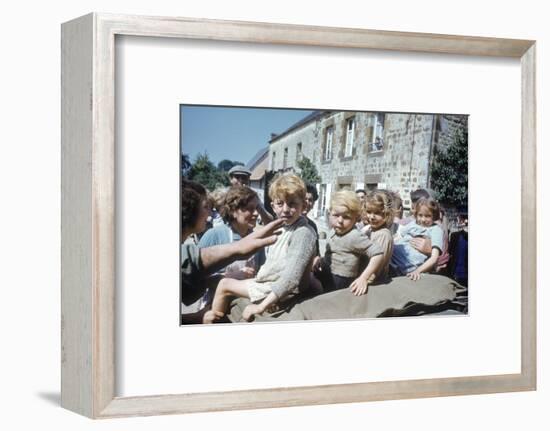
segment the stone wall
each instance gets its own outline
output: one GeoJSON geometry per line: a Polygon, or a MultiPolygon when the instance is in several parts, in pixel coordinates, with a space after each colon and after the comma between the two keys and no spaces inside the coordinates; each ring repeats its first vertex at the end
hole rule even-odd
{"type": "Polygon", "coordinates": [[[453,141],[454,135],[457,131],[461,129],[467,131],[468,127],[468,115],[449,115],[443,114],[439,116],[438,131],[437,143],[442,147],[446,147],[450,145],[453,141]]]}
{"type": "Polygon", "coordinates": [[[298,155],[297,152],[298,144],[302,143],[302,155],[313,161],[318,151],[316,143],[318,142],[318,121],[313,121],[297,129],[270,142],[268,169],[273,171],[292,170],[297,170],[298,155]],[[287,159],[287,167],[284,166],[284,158],[285,148],[288,152],[287,159]]]}
{"type": "Polygon", "coordinates": [[[366,159],[365,172],[380,174],[382,183],[389,189],[398,192],[403,199],[405,208],[410,205],[409,198],[410,192],[418,188],[427,188],[429,161],[431,155],[434,129],[434,115],[402,114],[386,114],[384,136],[384,150],[378,153],[370,153],[366,159]]]}
{"type": "Polygon", "coordinates": [[[286,170],[297,170],[296,148],[299,142],[302,146],[302,151],[316,166],[322,179],[321,184],[327,184],[332,192],[346,187],[353,190],[359,188],[385,188],[398,192],[403,199],[405,208],[410,208],[409,193],[418,188],[428,188],[431,156],[435,145],[447,145],[451,142],[454,131],[460,127],[467,127],[467,116],[459,116],[428,114],[412,114],[356,112],[338,111],[340,112],[325,112],[310,122],[273,140],[270,144],[270,166],[276,170],[283,170],[283,160],[285,147],[288,152],[286,170]],[[383,131],[378,133],[383,139],[383,145],[380,150],[374,150],[372,144],[377,117],[383,120],[383,131]],[[345,153],[347,126],[349,121],[354,121],[354,131],[353,150],[348,157],[345,153]],[[326,134],[330,127],[333,131],[332,156],[330,160],[325,160],[326,134]],[[273,154],[277,155],[272,165],[273,154]]]}

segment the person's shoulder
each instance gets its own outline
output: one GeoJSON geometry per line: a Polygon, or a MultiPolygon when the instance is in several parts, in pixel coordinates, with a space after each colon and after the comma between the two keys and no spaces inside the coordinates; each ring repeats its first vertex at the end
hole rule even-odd
{"type": "Polygon", "coordinates": [[[191,243],[185,243],[181,245],[181,257],[182,267],[186,267],[191,266],[200,267],[200,248],[198,245],[191,243]]]}
{"type": "Polygon", "coordinates": [[[434,233],[441,234],[442,236],[443,232],[443,228],[439,225],[434,223],[433,225],[428,228],[429,231],[434,233]]]}
{"type": "Polygon", "coordinates": [[[432,247],[436,247],[440,249],[440,251],[443,251],[444,245],[444,234],[443,230],[439,225],[435,224],[433,224],[433,225],[427,228],[427,233],[430,238],[432,243],[432,247]]]}
{"type": "Polygon", "coordinates": [[[294,227],[294,234],[306,235],[310,234],[314,236],[316,236],[315,230],[313,228],[308,222],[306,217],[302,216],[301,216],[296,223],[294,227]]]}
{"type": "Polygon", "coordinates": [[[361,239],[365,238],[368,239],[368,235],[364,232],[361,231],[361,230],[354,226],[354,227],[343,236],[347,237],[345,238],[350,240],[361,239]]]}
{"type": "Polygon", "coordinates": [[[309,226],[310,226],[316,231],[318,231],[318,229],[317,225],[313,220],[306,216],[305,218],[309,226]]]}
{"type": "Polygon", "coordinates": [[[181,246],[181,250],[183,254],[191,254],[196,253],[199,247],[196,244],[192,243],[183,243],[181,246]]]}
{"type": "Polygon", "coordinates": [[[443,241],[444,236],[444,232],[440,225],[434,224],[427,230],[430,237],[438,241],[443,241]]]}
{"type": "Polygon", "coordinates": [[[224,224],[220,224],[220,225],[213,227],[205,232],[201,238],[199,242],[199,247],[205,247],[219,244],[223,242],[223,238],[227,235],[227,226],[224,224]]]}
{"type": "Polygon", "coordinates": [[[371,237],[371,238],[378,237],[383,238],[381,237],[386,237],[393,238],[393,235],[390,229],[388,228],[382,228],[372,232],[371,237]]]}
{"type": "Polygon", "coordinates": [[[312,225],[312,224],[316,224],[315,223],[304,216],[302,216],[301,224],[300,224],[299,228],[306,229],[314,234],[315,234],[315,230],[312,225]]]}
{"type": "Polygon", "coordinates": [[[341,243],[346,247],[350,247],[354,248],[363,249],[372,242],[368,234],[361,231],[354,226],[351,230],[344,234],[339,237],[341,243]]]}

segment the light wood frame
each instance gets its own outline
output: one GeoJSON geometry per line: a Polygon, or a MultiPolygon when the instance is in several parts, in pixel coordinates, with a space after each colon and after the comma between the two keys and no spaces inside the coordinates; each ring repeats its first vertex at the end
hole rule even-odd
{"type": "Polygon", "coordinates": [[[62,25],[62,244],[61,292],[62,302],[61,403],[63,407],[92,418],[102,418],[352,402],[535,390],[536,386],[536,91],[535,84],[536,70],[534,41],[275,24],[194,19],[127,16],[92,13],[62,25]],[[402,51],[521,58],[522,167],[521,294],[521,374],[346,384],[191,394],[127,397],[115,397],[115,60],[115,39],[116,35],[128,35],[233,41],[256,43],[351,48],[365,48],[402,51]]]}

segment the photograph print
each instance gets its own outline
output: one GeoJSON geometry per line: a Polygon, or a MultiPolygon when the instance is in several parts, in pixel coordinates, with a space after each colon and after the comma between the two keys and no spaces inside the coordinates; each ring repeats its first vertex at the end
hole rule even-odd
{"type": "Polygon", "coordinates": [[[468,116],[455,114],[320,110],[190,105],[180,105],[180,324],[217,324],[419,316],[462,316],[468,314],[468,116]]]}

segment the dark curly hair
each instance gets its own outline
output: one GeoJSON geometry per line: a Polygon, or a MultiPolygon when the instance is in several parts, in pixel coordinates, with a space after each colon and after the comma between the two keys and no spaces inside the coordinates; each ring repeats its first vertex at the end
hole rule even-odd
{"type": "Polygon", "coordinates": [[[306,193],[307,193],[311,194],[314,202],[318,200],[319,196],[316,187],[311,184],[307,183],[306,186],[306,193]]]}
{"type": "Polygon", "coordinates": [[[184,180],[182,181],[181,198],[181,229],[184,230],[193,226],[197,220],[200,210],[202,202],[206,199],[206,189],[200,184],[192,181],[184,180]]]}
{"type": "Polygon", "coordinates": [[[416,190],[411,192],[410,195],[411,201],[413,205],[416,204],[418,200],[422,198],[426,199],[430,199],[430,195],[428,191],[424,189],[418,189],[416,190]]]}
{"type": "Polygon", "coordinates": [[[258,197],[255,191],[246,186],[233,186],[228,189],[220,212],[224,221],[229,223],[234,220],[232,215],[235,210],[245,208],[254,199],[258,197]]]}

